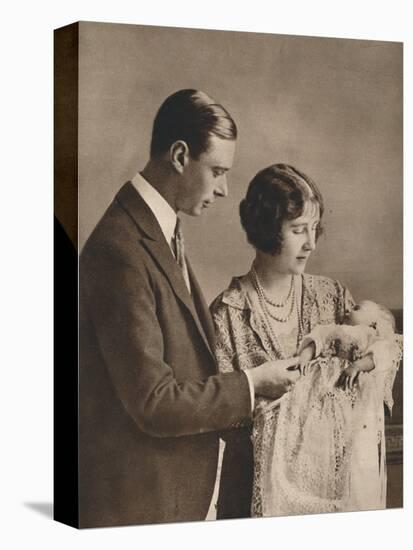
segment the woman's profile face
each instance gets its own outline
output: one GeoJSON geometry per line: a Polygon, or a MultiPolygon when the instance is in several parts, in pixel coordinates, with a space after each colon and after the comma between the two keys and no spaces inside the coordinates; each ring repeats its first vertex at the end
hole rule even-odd
{"type": "Polygon", "coordinates": [[[282,227],[282,247],[280,253],[274,256],[275,268],[279,273],[292,274],[300,274],[304,272],[309,257],[316,246],[316,230],[320,220],[319,207],[318,203],[311,201],[307,201],[304,205],[302,215],[292,220],[284,220],[282,227]]]}

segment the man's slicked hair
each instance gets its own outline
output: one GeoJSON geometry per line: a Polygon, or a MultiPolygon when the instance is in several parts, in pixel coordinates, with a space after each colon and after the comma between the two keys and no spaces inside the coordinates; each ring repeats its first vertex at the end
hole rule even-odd
{"type": "Polygon", "coordinates": [[[185,89],[177,92],[168,97],[161,106],[154,120],[150,152],[152,158],[168,151],[172,144],[180,139],[188,145],[191,157],[196,159],[209,148],[209,137],[216,136],[223,139],[235,140],[237,136],[237,126],[227,110],[204,92],[191,89],[185,89]]]}

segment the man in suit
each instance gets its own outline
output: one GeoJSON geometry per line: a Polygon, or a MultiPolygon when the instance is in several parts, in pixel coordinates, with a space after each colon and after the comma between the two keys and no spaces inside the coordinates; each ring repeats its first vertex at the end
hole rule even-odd
{"type": "Polygon", "coordinates": [[[220,431],[236,429],[250,422],[255,392],[278,398],[298,375],[282,366],[269,362],[248,373],[217,374],[213,351],[214,337],[208,310],[190,265],[184,255],[178,212],[198,216],[218,198],[227,196],[227,174],[233,162],[237,132],[235,124],[227,111],[204,93],[193,90],[181,90],[168,98],[160,108],[154,122],[149,161],[143,170],[122,187],[87,241],[80,257],[79,439],[79,522],[81,527],[89,527],[179,521],[204,520],[207,514],[215,482],[220,431]]]}

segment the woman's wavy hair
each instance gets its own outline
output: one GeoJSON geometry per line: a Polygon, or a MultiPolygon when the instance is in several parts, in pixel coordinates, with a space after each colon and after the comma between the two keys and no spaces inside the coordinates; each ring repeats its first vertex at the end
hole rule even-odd
{"type": "Polygon", "coordinates": [[[319,206],[320,221],[316,230],[316,241],[322,233],[321,221],[324,210],[323,196],[313,180],[294,167],[286,164],[274,164],[258,172],[249,185],[245,199],[241,201],[239,209],[241,222],[247,236],[248,242],[258,250],[274,255],[280,254],[282,247],[282,226],[284,221],[295,219],[303,214],[304,206],[308,200],[319,206]]]}

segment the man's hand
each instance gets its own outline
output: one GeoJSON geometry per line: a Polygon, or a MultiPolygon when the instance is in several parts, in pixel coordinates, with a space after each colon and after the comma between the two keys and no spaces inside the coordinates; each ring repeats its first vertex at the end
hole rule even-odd
{"type": "Polygon", "coordinates": [[[283,360],[269,361],[249,371],[253,382],[255,394],[274,399],[280,398],[283,394],[291,389],[300,375],[300,371],[295,368],[299,361],[299,357],[292,357],[294,358],[283,360]]]}

